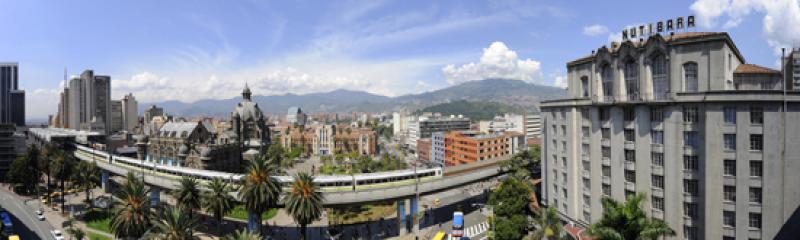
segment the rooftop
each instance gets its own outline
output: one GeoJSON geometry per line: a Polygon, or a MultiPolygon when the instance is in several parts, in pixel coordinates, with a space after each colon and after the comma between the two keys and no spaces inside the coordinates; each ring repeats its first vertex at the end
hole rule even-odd
{"type": "Polygon", "coordinates": [[[753,64],[741,64],[735,69],[734,73],[737,74],[781,74],[781,72],[780,71],[765,67],[753,64]]]}

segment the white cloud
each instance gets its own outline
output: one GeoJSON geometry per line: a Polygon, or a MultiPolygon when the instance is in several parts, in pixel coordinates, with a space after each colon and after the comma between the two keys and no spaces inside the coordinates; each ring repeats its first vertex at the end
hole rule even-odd
{"type": "Polygon", "coordinates": [[[796,0],[698,0],[689,7],[694,11],[698,18],[698,24],[703,27],[710,28],[717,26],[717,20],[724,20],[723,28],[733,28],[739,25],[744,19],[752,13],[763,14],[763,33],[769,45],[773,47],[775,54],[780,53],[780,48],[795,46],[800,42],[800,31],[797,31],[797,26],[800,26],[800,1],[796,0]]]}
{"type": "Polygon", "coordinates": [[[567,76],[560,74],[554,74],[554,84],[552,84],[556,87],[563,88],[567,88],[568,86],[568,80],[567,76]]]}
{"type": "Polygon", "coordinates": [[[444,67],[442,71],[446,79],[449,84],[459,84],[467,81],[488,79],[491,78],[501,78],[521,80],[534,83],[541,83],[542,79],[540,62],[530,59],[518,59],[518,55],[515,51],[511,50],[502,42],[497,41],[492,43],[489,47],[484,49],[481,57],[479,63],[469,63],[457,67],[451,64],[444,67]]]}
{"type": "Polygon", "coordinates": [[[593,36],[597,36],[602,35],[608,33],[608,29],[607,27],[603,25],[595,24],[596,25],[587,26],[583,28],[583,33],[584,35],[593,36]]]}
{"type": "Polygon", "coordinates": [[[42,119],[46,119],[47,115],[54,115],[57,110],[58,103],[60,96],[61,89],[53,89],[39,88],[41,89],[26,90],[25,102],[26,110],[26,116],[30,116],[28,118],[42,119]]]}

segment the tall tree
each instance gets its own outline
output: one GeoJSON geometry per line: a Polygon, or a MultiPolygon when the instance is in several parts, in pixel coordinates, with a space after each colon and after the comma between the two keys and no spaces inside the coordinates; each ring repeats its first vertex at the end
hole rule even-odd
{"type": "Polygon", "coordinates": [[[323,201],[323,197],[314,182],[314,178],[311,174],[301,172],[295,175],[291,188],[285,198],[285,208],[287,211],[300,226],[301,240],[306,239],[306,233],[307,225],[320,218],[323,211],[322,205],[323,201]]]}
{"type": "Polygon", "coordinates": [[[551,206],[545,210],[540,213],[533,221],[533,225],[537,229],[532,232],[531,238],[533,240],[539,240],[543,239],[550,240],[563,239],[562,234],[562,225],[556,209],[555,207],[551,206]]]}
{"type": "Polygon", "coordinates": [[[55,148],[49,144],[45,144],[42,149],[41,154],[40,162],[39,167],[40,165],[40,170],[46,177],[46,195],[49,199],[51,191],[51,167],[55,153],[55,148]]]}
{"type": "Polygon", "coordinates": [[[170,240],[190,240],[201,239],[195,235],[196,230],[200,227],[200,223],[191,217],[185,214],[185,210],[177,207],[167,207],[160,216],[159,218],[153,220],[152,227],[143,237],[147,239],[170,240]]]}
{"type": "Polygon", "coordinates": [[[495,236],[499,239],[519,239],[523,237],[527,226],[527,206],[528,202],[527,198],[519,196],[527,196],[532,191],[527,184],[513,177],[503,181],[497,189],[491,193],[489,200],[489,204],[493,206],[495,221],[494,229],[496,229],[495,236]]]}
{"type": "Polygon", "coordinates": [[[626,202],[622,203],[610,198],[602,198],[601,201],[603,208],[602,218],[597,222],[589,227],[587,233],[592,236],[602,239],[623,240],[646,239],[657,239],[661,237],[668,237],[675,236],[675,233],[664,221],[647,217],[645,210],[642,209],[641,204],[646,198],[645,194],[641,193],[634,196],[630,196],[626,202]]]}
{"type": "Polygon", "coordinates": [[[218,233],[221,233],[222,222],[225,215],[233,209],[234,199],[229,193],[230,192],[230,188],[227,182],[222,179],[217,177],[212,179],[207,185],[208,191],[204,192],[203,200],[206,211],[211,212],[218,223],[218,233]]]}
{"type": "Polygon", "coordinates": [[[253,232],[260,232],[261,224],[261,214],[267,210],[276,206],[280,196],[281,188],[277,179],[271,175],[276,171],[270,164],[265,156],[260,155],[252,161],[248,162],[247,169],[241,180],[242,185],[239,191],[239,197],[244,203],[249,215],[249,230],[253,232]]]}
{"type": "Polygon", "coordinates": [[[196,178],[190,177],[182,177],[179,182],[178,186],[175,190],[171,191],[171,195],[175,198],[177,203],[177,207],[189,213],[189,217],[193,216],[193,211],[199,209],[201,204],[202,198],[201,193],[199,187],[199,183],[196,178]]]}
{"type": "Polygon", "coordinates": [[[65,182],[72,176],[73,165],[75,161],[73,155],[69,154],[62,150],[54,151],[54,155],[53,161],[50,166],[52,174],[55,174],[60,183],[62,201],[61,202],[61,208],[62,214],[65,210],[65,182]]]}
{"type": "Polygon", "coordinates": [[[149,190],[145,187],[144,183],[130,171],[126,177],[126,181],[117,193],[115,208],[115,215],[111,223],[111,229],[117,238],[124,239],[139,239],[146,233],[150,226],[153,216],[150,207],[150,203],[148,198],[149,190]]]}
{"type": "MultiPolygon", "coordinates": [[[[81,161],[75,165],[75,169],[73,172],[73,179],[81,189],[85,192],[86,198],[85,200],[87,204],[90,203],[90,193],[92,189],[96,187],[96,183],[100,181],[100,171],[95,162],[91,162],[81,161]]],[[[88,205],[91,206],[91,204],[88,205]]]]}

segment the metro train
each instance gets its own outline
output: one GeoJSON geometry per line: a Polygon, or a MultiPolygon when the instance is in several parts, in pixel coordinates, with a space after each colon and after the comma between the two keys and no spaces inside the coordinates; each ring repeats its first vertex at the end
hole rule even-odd
{"type": "MultiPolygon", "coordinates": [[[[416,172],[412,169],[350,175],[316,175],[314,180],[323,192],[351,191],[373,189],[388,188],[405,185],[413,184],[416,176],[420,182],[426,182],[444,177],[442,168],[427,168],[425,169],[417,169],[416,172]]],[[[76,156],[88,160],[92,159],[116,166],[121,166],[130,170],[139,171],[145,170],[145,174],[150,174],[177,180],[185,176],[193,177],[204,183],[214,178],[221,178],[232,183],[239,183],[242,178],[243,174],[189,168],[164,165],[128,157],[111,155],[106,152],[79,145],[76,145],[76,156]]],[[[284,189],[288,189],[293,181],[293,176],[274,176],[284,189]]]]}

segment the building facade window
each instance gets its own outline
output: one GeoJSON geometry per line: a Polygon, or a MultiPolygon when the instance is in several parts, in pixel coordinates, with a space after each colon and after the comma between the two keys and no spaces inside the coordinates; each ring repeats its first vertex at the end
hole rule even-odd
{"type": "Polygon", "coordinates": [[[638,78],[638,65],[634,60],[630,60],[625,63],[624,70],[624,75],[626,90],[627,95],[629,100],[634,100],[638,98],[639,89],[638,78]]]}
{"type": "Polygon", "coordinates": [[[653,196],[652,199],[652,204],[653,208],[658,210],[663,211],[664,209],[664,199],[660,197],[657,197],[653,196]]]}
{"type": "Polygon", "coordinates": [[[724,145],[724,149],[732,151],[732,150],[736,150],[736,135],[734,134],[725,134],[723,135],[724,145]]]}
{"type": "Polygon", "coordinates": [[[610,177],[611,175],[611,170],[610,166],[602,166],[602,173],[603,177],[610,177]]]}
{"type": "Polygon", "coordinates": [[[691,62],[690,63],[686,63],[683,65],[684,73],[684,90],[687,92],[697,92],[698,90],[698,72],[697,63],[691,62]]]}
{"type": "Polygon", "coordinates": [[[624,135],[625,141],[632,142],[636,141],[635,140],[635,131],[632,129],[625,129],[624,131],[624,135]]]}
{"type": "Polygon", "coordinates": [[[581,84],[582,96],[585,97],[589,97],[589,85],[588,78],[587,76],[583,76],[582,78],[581,76],[581,84]]]}
{"type": "Polygon", "coordinates": [[[602,147],[601,149],[601,153],[603,158],[610,158],[611,156],[611,151],[610,147],[602,147]]]}
{"type": "Polygon", "coordinates": [[[652,164],[656,166],[663,167],[664,162],[663,161],[664,157],[663,153],[653,152],[652,154],[651,152],[652,164]]]}
{"type": "Polygon", "coordinates": [[[699,157],[697,156],[684,155],[684,170],[693,171],[695,171],[699,169],[699,157]]]}
{"type": "Polygon", "coordinates": [[[602,187],[602,191],[603,195],[608,196],[612,195],[611,194],[611,186],[607,184],[603,184],[602,187]]]}
{"type": "Polygon", "coordinates": [[[696,203],[684,203],[683,207],[684,211],[684,216],[692,218],[696,218],[698,214],[698,210],[697,205],[696,203]]]}
{"type": "Polygon", "coordinates": [[[749,166],[750,164],[750,176],[753,177],[762,177],[763,174],[762,169],[762,161],[756,160],[751,160],[749,166]]]}
{"type": "Polygon", "coordinates": [[[636,116],[634,108],[625,108],[624,111],[624,121],[634,121],[636,116]]]}
{"type": "Polygon", "coordinates": [[[625,170],[624,173],[625,180],[628,182],[635,183],[636,181],[635,172],[630,170],[625,170]]]}
{"type": "Polygon", "coordinates": [[[759,107],[751,107],[750,110],[750,118],[751,124],[758,125],[764,124],[763,123],[763,109],[759,107]]]}
{"type": "Polygon", "coordinates": [[[589,137],[591,136],[590,131],[590,127],[582,127],[582,136],[585,137],[589,137]]]}
{"type": "Polygon", "coordinates": [[[735,160],[727,159],[723,161],[725,162],[724,163],[723,172],[724,176],[735,176],[736,174],[736,162],[735,160]]]}
{"type": "Polygon", "coordinates": [[[698,237],[697,228],[693,226],[684,226],[684,231],[685,239],[688,240],[694,240],[698,239],[698,237]]]}
{"type": "Polygon", "coordinates": [[[752,228],[760,229],[762,224],[761,223],[761,214],[759,213],[749,213],[749,227],[752,228]]]}
{"type": "Polygon", "coordinates": [[[610,109],[608,108],[600,108],[598,109],[599,113],[600,119],[602,121],[608,121],[610,118],[610,109]]]}
{"type": "Polygon", "coordinates": [[[762,189],[759,187],[750,187],[749,194],[749,201],[750,203],[761,204],[762,202],[762,189]]]}
{"type": "Polygon", "coordinates": [[[683,180],[684,184],[684,192],[687,194],[691,196],[697,196],[698,194],[698,181],[694,179],[685,179],[683,180]]]}
{"type": "Polygon", "coordinates": [[[762,151],[763,149],[763,135],[761,134],[751,134],[750,137],[750,150],[757,151],[762,151]]]}
{"type": "Polygon", "coordinates": [[[666,59],[663,54],[658,54],[652,58],[651,67],[653,84],[653,88],[654,98],[657,100],[662,100],[667,98],[667,94],[669,91],[668,71],[668,67],[666,59]]]}
{"type": "Polygon", "coordinates": [[[699,112],[698,107],[684,107],[683,110],[683,118],[685,123],[695,123],[699,122],[699,112]]]}
{"type": "Polygon", "coordinates": [[[729,227],[735,227],[735,212],[731,211],[723,211],[723,225],[729,227]]]}
{"type": "Polygon", "coordinates": [[[581,152],[582,156],[589,156],[590,154],[590,145],[588,144],[582,144],[582,150],[581,152]]]}
{"type": "Polygon", "coordinates": [[[727,185],[723,187],[723,200],[733,202],[735,201],[736,191],[736,190],[735,186],[727,186],[727,185]]]}
{"type": "Polygon", "coordinates": [[[663,189],[664,187],[664,177],[659,175],[652,175],[652,186],[655,188],[659,189],[663,189]]]}
{"type": "Polygon", "coordinates": [[[724,118],[724,122],[727,124],[735,124],[736,122],[736,108],[734,107],[725,107],[723,108],[724,118]]]}
{"type": "Polygon", "coordinates": [[[655,107],[657,108],[652,108],[650,111],[650,117],[651,122],[662,122],[664,118],[664,112],[662,108],[661,108],[655,107]]]}
{"type": "Polygon", "coordinates": [[[633,150],[629,150],[625,149],[624,152],[625,161],[630,162],[634,162],[636,161],[635,156],[635,151],[633,150]]]}
{"type": "Polygon", "coordinates": [[[613,91],[614,87],[613,72],[610,66],[611,65],[606,64],[601,67],[601,75],[603,87],[603,96],[608,97],[612,97],[614,96],[613,91]]]}
{"type": "Polygon", "coordinates": [[[696,148],[699,146],[698,133],[697,131],[685,131],[684,134],[684,145],[689,146],[696,148]]]}
{"type": "Polygon", "coordinates": [[[601,131],[601,137],[604,139],[610,139],[611,135],[611,133],[610,128],[602,128],[601,131]]]}
{"type": "Polygon", "coordinates": [[[664,140],[663,131],[659,130],[653,130],[651,133],[652,143],[655,144],[663,144],[664,140]]]}

